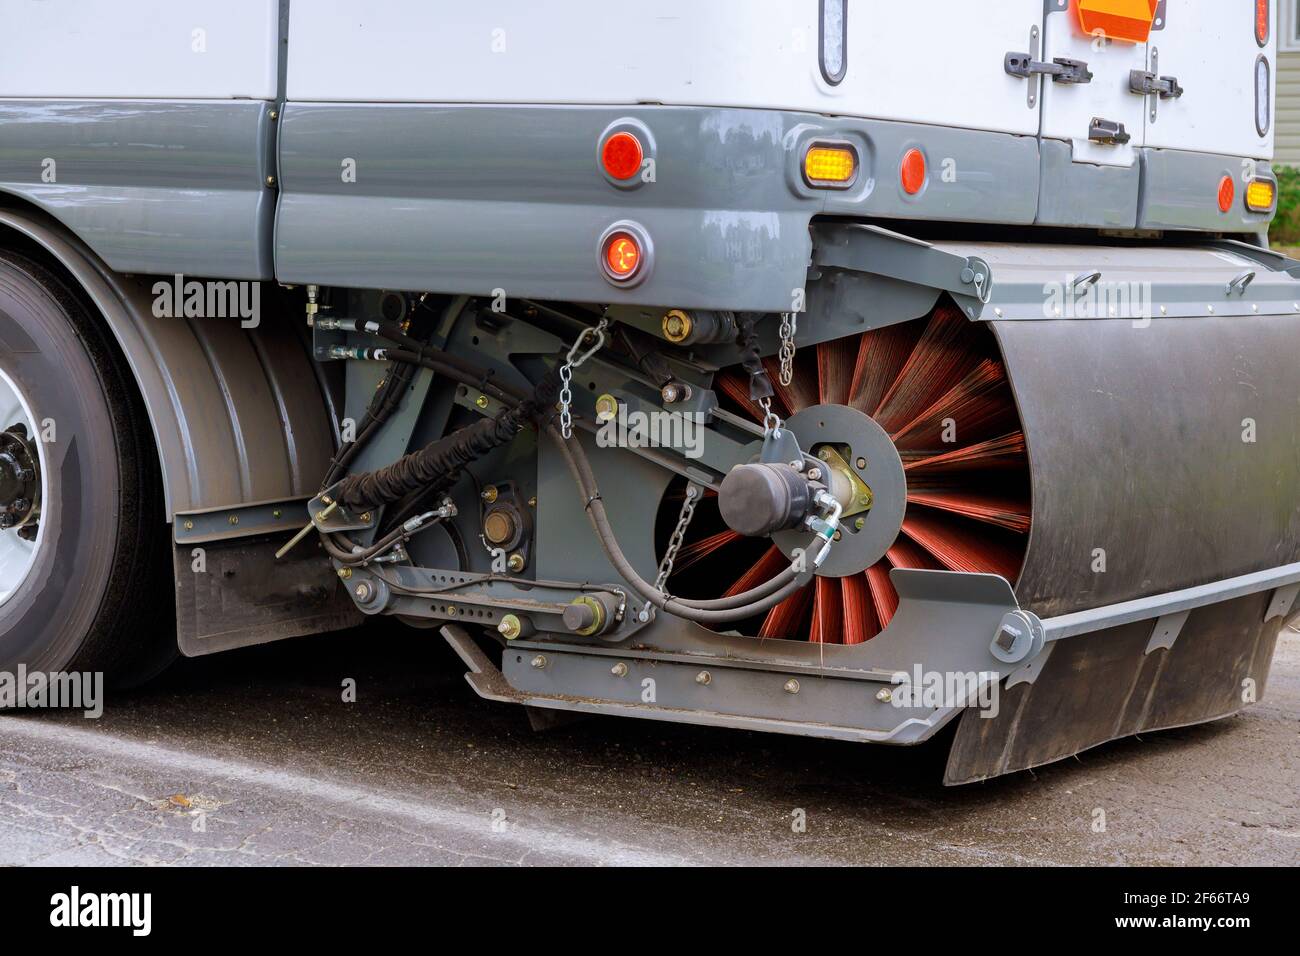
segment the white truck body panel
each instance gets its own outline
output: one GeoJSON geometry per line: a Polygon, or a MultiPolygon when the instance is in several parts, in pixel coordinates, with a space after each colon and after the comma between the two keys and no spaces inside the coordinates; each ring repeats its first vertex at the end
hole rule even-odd
{"type": "Polygon", "coordinates": [[[603,0],[566,0],[561,17],[555,7],[529,0],[507,0],[479,5],[421,0],[313,0],[291,10],[287,92],[289,100],[595,104],[649,103],[800,110],[1037,135],[1038,115],[1026,107],[1025,82],[1004,74],[1004,53],[1024,46],[1031,26],[1042,22],[1042,0],[934,0],[921,6],[881,0],[851,0],[848,13],[847,74],[838,87],[824,80],[819,65],[817,0],[667,0],[613,7],[603,0]]]}
{"type": "Polygon", "coordinates": [[[1248,25],[1253,23],[1254,0],[1178,0],[1163,31],[1153,32],[1150,47],[1157,53],[1157,74],[1176,76],[1187,91],[1181,99],[1160,101],[1155,121],[1147,123],[1145,142],[1146,146],[1271,159],[1274,148],[1274,132],[1271,118],[1267,135],[1260,137],[1255,122],[1255,64],[1262,53],[1270,64],[1269,98],[1272,111],[1276,95],[1277,69],[1277,1],[1272,4],[1273,23],[1268,44],[1261,49],[1248,25]]]}
{"type": "Polygon", "coordinates": [[[0,98],[249,99],[273,100],[277,94],[278,0],[0,0],[0,98]]]}

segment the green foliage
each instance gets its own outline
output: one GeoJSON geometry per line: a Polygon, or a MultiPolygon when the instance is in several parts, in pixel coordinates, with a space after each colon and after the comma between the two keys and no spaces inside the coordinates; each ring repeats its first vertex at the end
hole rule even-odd
{"type": "Polygon", "coordinates": [[[1270,245],[1292,246],[1300,245],[1300,168],[1288,166],[1277,166],[1274,170],[1278,178],[1279,188],[1277,215],[1270,228],[1270,245]]]}

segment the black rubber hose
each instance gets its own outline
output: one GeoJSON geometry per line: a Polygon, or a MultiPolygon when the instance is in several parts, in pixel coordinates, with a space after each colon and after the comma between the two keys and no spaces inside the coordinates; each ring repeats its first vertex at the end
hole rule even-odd
{"type": "Polygon", "coordinates": [[[694,622],[708,625],[732,623],[750,618],[769,610],[799,591],[807,582],[802,579],[811,575],[795,575],[791,566],[791,578],[774,593],[757,602],[740,607],[724,609],[705,609],[665,594],[643,579],[627,559],[618,544],[582,449],[564,439],[555,427],[549,426],[546,432],[560,449],[581,492],[588,517],[604,552],[621,577],[646,601],[667,612],[694,622]]]}

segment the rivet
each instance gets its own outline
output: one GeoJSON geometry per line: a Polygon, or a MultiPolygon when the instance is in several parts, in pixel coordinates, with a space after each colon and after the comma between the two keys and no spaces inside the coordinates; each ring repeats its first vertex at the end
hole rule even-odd
{"type": "Polygon", "coordinates": [[[268,187],[274,187],[276,184],[276,178],[273,176],[267,176],[265,182],[268,187]]]}

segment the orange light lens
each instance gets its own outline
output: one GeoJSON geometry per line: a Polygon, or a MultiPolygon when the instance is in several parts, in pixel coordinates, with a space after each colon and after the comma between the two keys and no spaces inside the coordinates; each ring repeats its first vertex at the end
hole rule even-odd
{"type": "Polygon", "coordinates": [[[1254,180],[1247,186],[1246,195],[1246,206],[1253,212],[1268,212],[1273,209],[1276,197],[1276,187],[1270,180],[1254,180]]]}
{"type": "Polygon", "coordinates": [[[1262,47],[1267,45],[1270,37],[1270,0],[1256,0],[1255,23],[1255,33],[1258,45],[1262,47]]]}
{"type": "Polygon", "coordinates": [[[1100,36],[1108,39],[1144,43],[1148,41],[1159,0],[1078,0],[1079,21],[1083,32],[1089,36],[1100,36]]]}
{"type": "Polygon", "coordinates": [[[855,179],[857,172],[857,159],[856,152],[848,146],[812,145],[805,154],[804,169],[806,180],[813,185],[845,186],[855,179]]]}
{"type": "Polygon", "coordinates": [[[634,275],[640,266],[641,258],[641,249],[634,237],[627,233],[620,232],[613,235],[607,240],[604,257],[606,265],[611,275],[616,278],[625,279],[634,275]]]}
{"type": "Polygon", "coordinates": [[[1218,191],[1218,204],[1221,212],[1228,213],[1232,207],[1235,197],[1235,185],[1232,177],[1225,175],[1221,180],[1218,191]]]}
{"type": "Polygon", "coordinates": [[[627,132],[616,132],[607,139],[603,145],[601,152],[602,165],[607,174],[618,180],[629,180],[640,171],[643,158],[643,148],[637,137],[627,132]]]}
{"type": "Polygon", "coordinates": [[[927,171],[926,161],[923,153],[918,149],[913,148],[907,152],[903,158],[900,168],[900,176],[902,187],[908,195],[917,195],[925,185],[927,171]]]}

